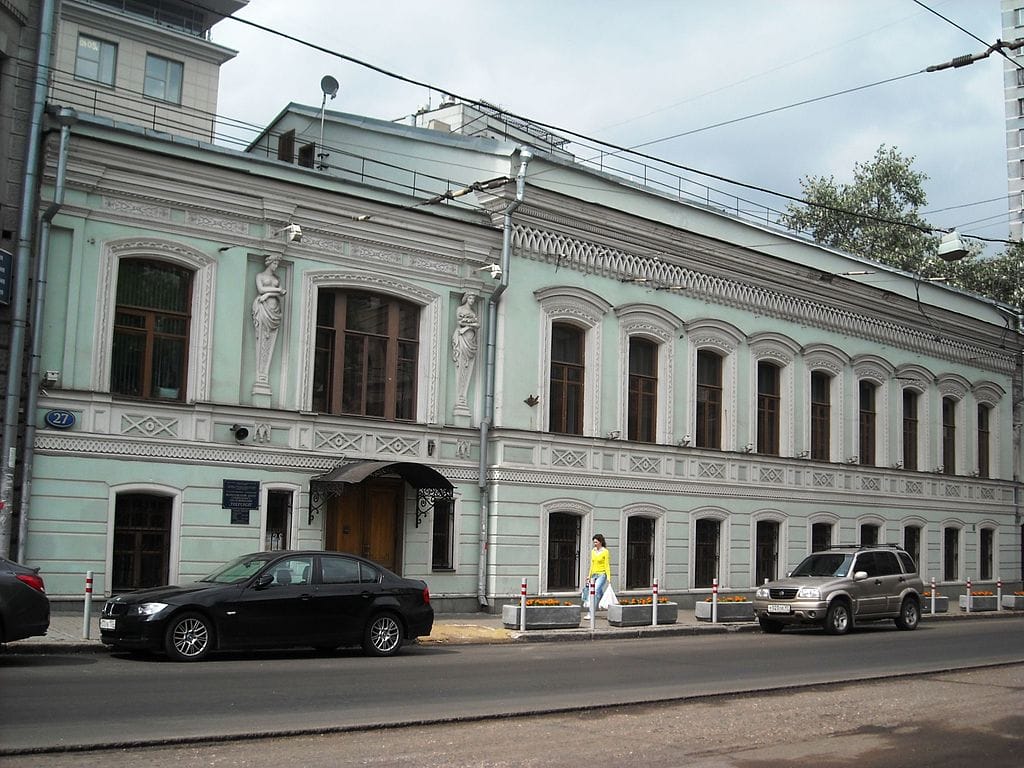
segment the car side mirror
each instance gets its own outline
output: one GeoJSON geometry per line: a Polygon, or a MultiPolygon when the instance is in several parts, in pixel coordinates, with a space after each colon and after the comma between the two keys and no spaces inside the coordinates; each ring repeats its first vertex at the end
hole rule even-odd
{"type": "Polygon", "coordinates": [[[853,576],[854,581],[858,581],[867,580],[868,576],[867,572],[863,571],[856,571],[853,576]]]}
{"type": "Polygon", "coordinates": [[[273,575],[269,573],[265,573],[258,576],[254,584],[254,588],[258,590],[264,589],[268,587],[273,583],[274,579],[273,575]]]}

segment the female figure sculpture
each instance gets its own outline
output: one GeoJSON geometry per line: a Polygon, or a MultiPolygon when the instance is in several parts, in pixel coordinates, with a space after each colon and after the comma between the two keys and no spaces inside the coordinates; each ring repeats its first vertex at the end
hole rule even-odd
{"type": "Polygon", "coordinates": [[[257,295],[252,304],[252,317],[256,333],[256,385],[266,387],[269,383],[269,369],[278,331],[282,321],[283,312],[282,299],[286,292],[281,286],[277,271],[281,258],[276,255],[268,255],[265,260],[265,269],[256,276],[257,295]]]}

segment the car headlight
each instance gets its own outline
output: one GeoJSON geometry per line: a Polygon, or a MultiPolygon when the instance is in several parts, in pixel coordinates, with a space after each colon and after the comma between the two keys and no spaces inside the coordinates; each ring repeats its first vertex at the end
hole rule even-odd
{"type": "Polygon", "coordinates": [[[770,592],[769,588],[761,586],[757,589],[755,597],[758,599],[770,599],[770,592]]]}
{"type": "Polygon", "coordinates": [[[803,587],[798,590],[797,595],[797,599],[816,600],[820,600],[821,596],[820,589],[815,587],[803,587]]]}
{"type": "Polygon", "coordinates": [[[156,614],[163,610],[167,607],[167,604],[159,602],[148,602],[136,605],[134,612],[141,616],[151,616],[156,614]]]}

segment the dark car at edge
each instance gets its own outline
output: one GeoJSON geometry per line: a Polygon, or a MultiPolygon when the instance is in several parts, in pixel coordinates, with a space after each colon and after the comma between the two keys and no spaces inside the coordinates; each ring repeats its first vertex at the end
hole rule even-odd
{"type": "Polygon", "coordinates": [[[368,655],[389,656],[398,653],[404,641],[431,634],[433,614],[428,587],[424,581],[404,578],[365,558],[337,552],[305,551],[256,552],[239,557],[194,583],[150,588],[115,596],[105,603],[100,624],[102,641],[114,650],[163,652],[176,661],[198,661],[216,650],[312,647],[323,650],[360,645],[368,655]]]}
{"type": "Polygon", "coordinates": [[[46,634],[49,627],[50,615],[50,604],[45,592],[45,585],[38,568],[28,567],[0,556],[0,643],[13,641],[46,634]]]}

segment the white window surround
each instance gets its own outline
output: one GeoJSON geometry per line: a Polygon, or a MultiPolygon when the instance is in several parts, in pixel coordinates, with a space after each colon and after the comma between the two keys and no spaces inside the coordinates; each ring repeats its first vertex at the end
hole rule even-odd
{"type": "Polygon", "coordinates": [[[311,270],[301,273],[300,300],[302,308],[299,332],[299,408],[306,410],[312,409],[315,350],[317,295],[320,288],[357,290],[393,296],[420,305],[416,419],[416,423],[440,423],[439,401],[440,397],[441,349],[447,347],[447,343],[442,343],[441,322],[441,295],[415,284],[389,276],[364,272],[329,270],[311,270]]]}
{"type": "Polygon", "coordinates": [[[282,491],[291,493],[290,515],[288,537],[289,549],[301,549],[298,545],[299,535],[299,521],[301,517],[299,506],[301,486],[289,483],[271,483],[261,483],[260,494],[260,504],[259,513],[260,527],[257,542],[257,547],[260,551],[264,548],[266,538],[268,497],[270,491],[282,491]]]}
{"type": "Polygon", "coordinates": [[[917,418],[918,429],[917,440],[917,470],[926,471],[932,469],[932,465],[929,464],[935,432],[931,405],[930,388],[935,379],[934,375],[926,368],[915,365],[903,365],[894,370],[894,379],[899,386],[896,403],[899,425],[899,437],[894,448],[896,452],[893,461],[905,467],[902,444],[903,434],[903,391],[910,390],[918,394],[917,403],[918,407],[917,418]]]}
{"type": "Polygon", "coordinates": [[[859,387],[861,381],[867,381],[875,385],[875,467],[889,467],[891,423],[888,417],[890,412],[890,384],[895,371],[889,363],[881,358],[871,355],[862,355],[852,361],[853,371],[856,385],[857,401],[856,411],[858,415],[857,419],[852,420],[854,430],[853,447],[860,446],[859,387]]]}
{"type": "MultiPolygon", "coordinates": [[[[985,381],[976,383],[972,388],[971,392],[975,405],[984,405],[990,407],[989,420],[989,478],[996,479],[1005,478],[1004,470],[1001,464],[1001,455],[1002,435],[1005,423],[1010,420],[1001,418],[1000,412],[1006,392],[1003,388],[994,382],[985,381]]],[[[976,409],[972,409],[974,437],[972,441],[976,452],[976,443],[978,426],[976,409]]],[[[978,456],[974,455],[974,470],[978,471],[978,456]]]]}
{"type": "Polygon", "coordinates": [[[855,521],[855,544],[861,545],[860,536],[862,526],[867,525],[872,525],[877,527],[878,531],[878,544],[884,544],[889,543],[886,539],[886,519],[877,515],[870,514],[858,517],[855,521]]]}
{"type": "Polygon", "coordinates": [[[976,582],[981,581],[980,575],[981,571],[981,542],[982,530],[992,530],[992,577],[985,580],[985,583],[995,583],[1000,577],[1000,552],[999,539],[1000,528],[997,522],[990,520],[979,521],[975,526],[974,545],[976,554],[975,569],[977,576],[974,580],[976,582]]]}
{"type": "Polygon", "coordinates": [[[803,348],[803,357],[806,371],[804,385],[806,396],[806,413],[803,438],[805,449],[810,450],[811,421],[810,417],[811,399],[811,377],[814,372],[821,372],[828,374],[830,378],[830,449],[829,454],[831,462],[843,462],[849,457],[843,453],[846,400],[845,395],[845,373],[850,363],[850,358],[840,350],[830,345],[821,344],[803,348]]]}
{"type": "Polygon", "coordinates": [[[172,499],[168,561],[168,584],[174,584],[179,582],[181,524],[182,516],[182,490],[173,487],[149,483],[135,483],[109,486],[104,580],[103,593],[107,598],[112,595],[111,587],[112,581],[117,497],[122,494],[146,494],[154,496],[167,497],[172,499]]]}
{"type": "Polygon", "coordinates": [[[965,557],[966,547],[966,525],[962,520],[950,519],[940,522],[939,527],[939,546],[938,553],[939,557],[937,583],[965,583],[966,579],[965,569],[966,565],[965,557]],[[945,539],[947,529],[954,529],[958,531],[958,565],[956,577],[953,581],[945,581],[946,565],[945,561],[946,555],[945,539]]]}
{"type": "Polygon", "coordinates": [[[175,241],[154,238],[146,239],[133,238],[107,241],[102,247],[97,275],[97,311],[94,332],[94,348],[96,352],[91,373],[92,387],[97,392],[110,392],[110,370],[116,302],[118,270],[121,258],[137,258],[172,263],[193,271],[186,399],[189,403],[208,401],[210,397],[213,355],[213,322],[216,269],[216,261],[207,254],[175,241]]]}
{"type": "Polygon", "coordinates": [[[688,391],[685,428],[686,434],[696,437],[697,354],[701,351],[712,351],[722,356],[722,378],[721,451],[737,450],[737,352],[745,337],[736,327],[724,321],[705,319],[692,322],[686,332],[688,347],[688,391]]]}
{"type": "MultiPolygon", "coordinates": [[[[808,517],[806,528],[806,538],[804,555],[800,555],[800,559],[810,554],[813,542],[813,525],[820,523],[826,523],[831,526],[830,533],[830,545],[838,544],[841,524],[840,517],[833,513],[819,512],[808,517]]],[[[790,568],[795,567],[797,563],[792,563],[790,568]]]]}
{"type": "MultiPolygon", "coordinates": [[[[955,435],[954,445],[955,463],[955,474],[964,475],[968,473],[967,467],[975,467],[975,460],[967,461],[968,434],[973,441],[976,427],[976,417],[967,418],[967,394],[970,388],[969,382],[963,377],[953,374],[945,374],[937,379],[937,391],[939,396],[937,453],[935,468],[943,466],[944,428],[942,401],[949,397],[955,401],[954,419],[955,435]]],[[[926,471],[930,467],[921,467],[926,471]]]]}
{"type": "Polygon", "coordinates": [[[924,581],[926,588],[929,586],[928,565],[929,546],[928,545],[928,526],[927,522],[924,518],[916,517],[909,517],[900,521],[900,531],[898,544],[902,547],[904,546],[906,537],[906,530],[911,527],[917,527],[919,530],[919,556],[917,564],[919,574],[924,581]]]}
{"type": "Polygon", "coordinates": [[[718,552],[718,585],[720,590],[730,588],[731,546],[731,517],[728,510],[711,507],[705,507],[690,512],[688,559],[688,588],[700,592],[712,592],[712,587],[695,587],[696,552],[696,527],[699,520],[709,519],[718,521],[720,525],[719,529],[718,552]]]}
{"type": "MultiPolygon", "coordinates": [[[[437,572],[444,574],[458,573],[460,566],[460,551],[461,517],[463,513],[462,506],[462,494],[455,490],[452,501],[452,558],[451,571],[445,570],[437,572]]],[[[433,573],[433,537],[435,508],[432,504],[429,519],[421,522],[420,527],[427,526],[427,573],[433,573]]],[[[413,498],[411,508],[415,514],[417,500],[413,498]]]]}
{"type": "Polygon", "coordinates": [[[668,510],[656,505],[645,503],[638,503],[624,507],[620,518],[619,537],[620,544],[617,561],[617,567],[613,568],[613,580],[616,591],[625,590],[626,564],[628,537],[628,522],[630,517],[642,517],[654,519],[655,526],[654,559],[654,578],[658,580],[661,589],[665,589],[665,570],[667,539],[667,522],[668,510]]]}
{"type": "Polygon", "coordinates": [[[612,305],[596,294],[585,289],[569,286],[553,286],[535,291],[534,295],[539,303],[542,316],[538,346],[539,359],[538,364],[536,391],[541,393],[541,409],[537,423],[537,431],[549,432],[549,413],[551,354],[551,335],[552,323],[567,322],[585,330],[584,349],[584,435],[596,436],[601,434],[600,423],[602,348],[602,319],[612,309],[612,305]]]}
{"type": "Polygon", "coordinates": [[[789,517],[779,510],[767,509],[752,513],[750,517],[749,540],[750,554],[749,561],[749,582],[755,590],[759,585],[756,581],[756,523],[765,521],[778,523],[778,534],[776,564],[776,578],[783,578],[790,570],[785,560],[788,549],[789,534],[788,527],[789,517]]]}
{"type": "Polygon", "coordinates": [[[796,454],[795,443],[795,385],[794,362],[799,352],[799,346],[792,340],[780,334],[767,332],[757,334],[749,339],[748,344],[751,359],[749,385],[749,390],[752,394],[749,405],[748,422],[751,426],[749,438],[751,443],[757,446],[758,402],[758,363],[763,362],[775,363],[780,370],[779,456],[792,456],[796,454]]]}
{"type": "Polygon", "coordinates": [[[580,551],[579,555],[580,565],[579,583],[583,584],[588,574],[590,565],[589,551],[593,533],[592,513],[595,507],[575,499],[561,498],[543,502],[538,505],[539,515],[540,544],[538,548],[538,577],[537,594],[547,594],[548,572],[547,556],[549,545],[549,519],[551,514],[558,513],[573,515],[581,518],[580,529],[580,551]]]}
{"type": "Polygon", "coordinates": [[[627,434],[629,393],[629,345],[632,338],[640,338],[656,343],[658,352],[657,369],[657,442],[663,444],[673,444],[675,373],[675,341],[684,322],[673,314],[656,306],[641,304],[627,304],[614,308],[619,322],[619,355],[620,387],[617,422],[612,428],[619,430],[624,438],[627,434]]]}

